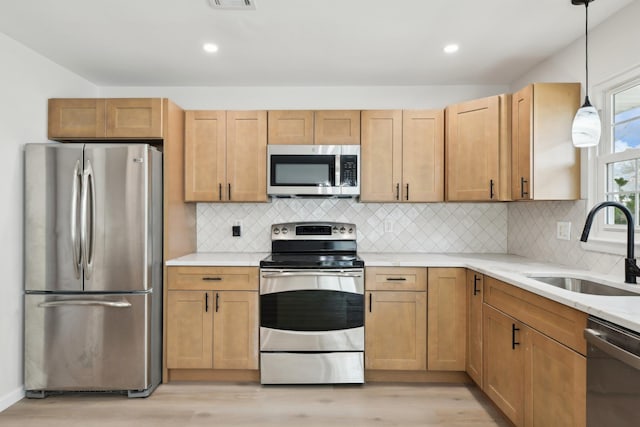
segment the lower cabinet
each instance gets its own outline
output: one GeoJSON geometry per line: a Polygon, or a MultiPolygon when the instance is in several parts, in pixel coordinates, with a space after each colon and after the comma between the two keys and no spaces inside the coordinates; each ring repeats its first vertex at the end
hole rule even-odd
{"type": "Polygon", "coordinates": [[[482,298],[483,286],[483,275],[471,270],[467,270],[466,274],[467,278],[466,291],[467,313],[467,347],[466,372],[477,385],[482,389],[483,387],[483,379],[482,375],[483,369],[483,347],[482,343],[483,325],[483,302],[482,298]]]}
{"type": "MultiPolygon", "coordinates": [[[[256,268],[229,267],[225,268],[181,267],[169,267],[166,310],[166,369],[171,370],[257,370],[259,366],[258,359],[258,281],[256,268]]],[[[203,374],[206,371],[198,371],[203,379],[212,379],[203,374]]],[[[196,374],[188,379],[199,379],[196,374]]]]}
{"type": "MultiPolygon", "coordinates": [[[[586,357],[568,346],[576,341],[568,334],[565,343],[558,341],[537,330],[546,327],[546,322],[558,314],[558,310],[567,311],[567,307],[519,289],[509,290],[510,285],[489,278],[485,286],[485,302],[483,308],[483,360],[484,364],[483,379],[484,391],[516,426],[586,426],[586,357]],[[519,317],[530,316],[531,324],[527,324],[501,310],[514,312],[519,317]],[[539,322],[534,315],[538,311],[547,313],[539,322]],[[512,298],[512,305],[502,304],[508,296],[512,298]],[[519,312],[518,301],[523,302],[527,301],[519,312]],[[500,305],[501,309],[491,306],[487,301],[500,305]]],[[[566,311],[563,316],[565,323],[575,321],[566,311]]],[[[583,313],[575,312],[576,319],[583,313]]]]}
{"type": "Polygon", "coordinates": [[[427,297],[426,293],[427,285],[426,268],[366,268],[365,277],[365,368],[369,370],[425,371],[427,367],[427,297]]]}

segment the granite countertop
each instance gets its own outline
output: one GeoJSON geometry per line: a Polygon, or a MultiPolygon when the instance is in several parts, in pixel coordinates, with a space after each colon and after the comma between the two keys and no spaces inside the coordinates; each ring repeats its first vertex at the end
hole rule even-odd
{"type": "MultiPolygon", "coordinates": [[[[587,313],[612,322],[640,333],[640,285],[625,284],[623,280],[623,270],[614,275],[605,275],[548,263],[534,261],[520,256],[501,254],[467,254],[417,253],[358,253],[364,259],[366,267],[457,267],[468,268],[587,313]],[[603,282],[608,285],[638,293],[638,297],[634,296],[606,296],[582,294],[558,288],[527,277],[534,274],[550,276],[571,275],[575,277],[603,282]]],[[[259,266],[259,261],[270,254],[264,252],[256,253],[195,253],[167,261],[166,266],[259,266]]]]}

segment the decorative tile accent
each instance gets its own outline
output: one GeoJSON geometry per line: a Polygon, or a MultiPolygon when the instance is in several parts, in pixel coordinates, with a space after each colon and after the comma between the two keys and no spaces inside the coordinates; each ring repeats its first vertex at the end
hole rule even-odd
{"type": "Polygon", "coordinates": [[[508,213],[508,252],[537,260],[555,263],[605,274],[621,274],[624,270],[624,257],[617,255],[600,253],[582,250],[579,240],[586,216],[586,203],[583,199],[579,201],[520,202],[509,204],[508,213]],[[556,240],[556,221],[571,221],[571,241],[556,240]]]}
{"type": "Polygon", "coordinates": [[[269,203],[249,203],[209,204],[201,203],[197,205],[197,249],[202,252],[270,252],[270,224],[282,222],[319,220],[349,222],[355,223],[358,228],[358,250],[364,252],[446,252],[505,253],[507,249],[507,205],[503,203],[477,203],[390,204],[360,203],[352,199],[274,199],[269,203]],[[242,237],[232,237],[231,228],[238,221],[242,221],[242,237]],[[384,226],[386,220],[393,222],[393,233],[386,233],[384,226]]]}

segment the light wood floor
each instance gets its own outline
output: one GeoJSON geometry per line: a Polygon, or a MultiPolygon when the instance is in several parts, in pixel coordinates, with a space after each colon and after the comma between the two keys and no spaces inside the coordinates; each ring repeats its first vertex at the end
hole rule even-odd
{"type": "Polygon", "coordinates": [[[424,385],[370,384],[363,386],[262,386],[255,384],[163,384],[147,399],[129,399],[120,395],[84,394],[53,395],[42,400],[24,399],[0,414],[0,426],[77,427],[107,426],[111,427],[216,426],[293,426],[300,427],[323,426],[505,426],[509,425],[476,387],[463,385],[424,385]]]}

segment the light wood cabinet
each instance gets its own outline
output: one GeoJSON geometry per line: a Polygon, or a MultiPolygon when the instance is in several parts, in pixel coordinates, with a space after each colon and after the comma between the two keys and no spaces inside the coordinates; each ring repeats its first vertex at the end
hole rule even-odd
{"type": "Polygon", "coordinates": [[[442,110],[371,110],[361,112],[362,124],[361,175],[362,179],[360,200],[367,202],[387,202],[392,201],[415,202],[429,202],[442,201],[444,197],[444,114],[442,110]]]}
{"type": "Polygon", "coordinates": [[[582,333],[586,325],[586,314],[489,277],[485,276],[483,316],[483,370],[484,391],[516,426],[584,426],[586,422],[586,357],[578,351],[585,351],[582,333]]]}
{"type": "Polygon", "coordinates": [[[268,144],[299,144],[346,145],[360,145],[360,110],[321,110],[317,111],[301,110],[270,110],[268,114],[268,144]]]}
{"type": "Polygon", "coordinates": [[[483,310],[484,391],[488,396],[516,426],[522,426],[524,419],[524,367],[525,359],[523,341],[524,325],[511,317],[487,305],[483,310]]]}
{"type": "Polygon", "coordinates": [[[466,366],[467,313],[466,290],[466,271],[462,268],[428,268],[428,305],[427,309],[428,317],[428,333],[427,352],[428,370],[448,371],[464,371],[466,366]]]}
{"type": "Polygon", "coordinates": [[[524,388],[524,402],[525,426],[586,426],[586,358],[554,340],[528,327],[526,333],[524,388]]]}
{"type": "Polygon", "coordinates": [[[199,369],[197,370],[258,370],[258,268],[232,267],[170,267],[168,271],[167,334],[167,369],[172,370],[199,369]]]}
{"type": "Polygon", "coordinates": [[[510,164],[511,160],[510,144],[511,124],[511,95],[501,95],[464,102],[450,106],[445,110],[447,127],[445,137],[446,151],[446,201],[501,201],[510,200],[511,194],[510,164]]]}
{"type": "Polygon", "coordinates": [[[482,362],[483,358],[483,344],[482,340],[483,328],[483,319],[482,312],[483,302],[482,298],[483,292],[483,275],[471,270],[467,270],[467,283],[466,287],[467,297],[467,314],[468,318],[467,335],[467,349],[466,372],[481,389],[483,388],[483,366],[482,362]]]}
{"type": "Polygon", "coordinates": [[[267,200],[266,187],[266,148],[267,142],[266,111],[187,111],[185,121],[185,201],[231,202],[263,202],[267,200]]]}
{"type": "Polygon", "coordinates": [[[571,139],[571,127],[574,116],[580,104],[580,83],[537,83],[526,86],[512,95],[512,196],[514,200],[576,200],[580,198],[580,159],[579,150],[573,146],[571,139]]]}
{"type": "Polygon", "coordinates": [[[48,109],[48,138],[54,140],[131,139],[146,139],[151,140],[163,138],[163,100],[159,98],[119,98],[97,99],[70,99],[59,98],[49,100],[48,109]]]}
{"type": "Polygon", "coordinates": [[[365,362],[365,368],[369,370],[387,370],[426,371],[427,353],[427,299],[426,295],[427,279],[425,268],[394,268],[377,267],[365,269],[365,362]]]}

